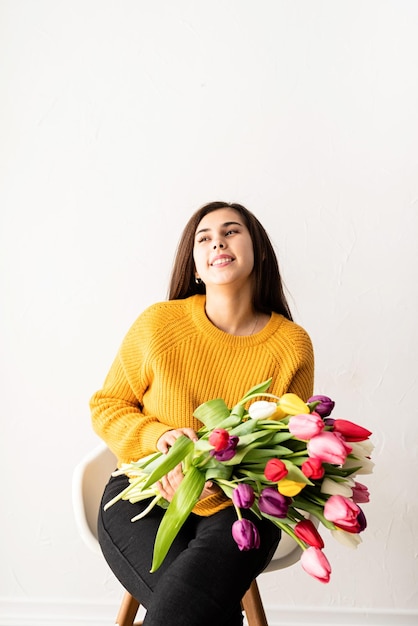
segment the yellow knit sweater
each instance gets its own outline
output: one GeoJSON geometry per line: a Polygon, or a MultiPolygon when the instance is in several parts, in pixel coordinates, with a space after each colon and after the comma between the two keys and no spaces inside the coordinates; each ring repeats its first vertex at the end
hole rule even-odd
{"type": "MultiPolygon", "coordinates": [[[[156,451],[156,442],[163,433],[174,428],[189,427],[198,430],[202,424],[193,416],[194,409],[207,400],[220,397],[231,407],[238,402],[247,390],[269,378],[273,378],[269,391],[279,396],[288,391],[294,392],[305,400],[312,394],[314,365],[312,345],[309,336],[300,326],[275,313],[261,332],[251,336],[234,336],[221,331],[210,322],[205,313],[205,296],[196,295],[186,299],[162,302],[151,306],[140,315],[127,334],[101,390],[95,393],[91,400],[92,421],[94,430],[117,456],[119,464],[132,461],[156,451]]],[[[213,495],[200,501],[193,512],[203,515],[209,515],[225,506],[224,495],[213,495]]]]}

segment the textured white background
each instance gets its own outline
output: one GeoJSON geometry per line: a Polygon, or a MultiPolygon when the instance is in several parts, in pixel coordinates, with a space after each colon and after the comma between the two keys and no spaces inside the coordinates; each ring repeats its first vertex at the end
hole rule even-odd
{"type": "Polygon", "coordinates": [[[296,567],[261,577],[260,588],[270,617],[301,611],[311,623],[316,612],[338,624],[353,609],[355,624],[385,613],[413,620],[418,608],[417,415],[417,373],[418,71],[418,4],[414,1],[213,0],[209,1],[0,0],[0,33],[1,377],[1,415],[0,624],[38,624],[72,612],[72,623],[93,623],[96,606],[110,623],[121,592],[102,559],[88,552],[78,536],[72,516],[71,481],[73,466],[98,442],[90,427],[88,400],[101,383],[128,326],[149,303],[164,299],[174,251],[185,220],[204,202],[220,199],[241,202],[256,213],[268,230],[277,250],[296,319],[310,332],[316,349],[316,391],[335,397],[337,415],[360,422],[374,431],[376,473],[367,478],[373,501],[364,507],[370,526],[358,551],[346,550],[325,533],[327,554],[334,568],[331,584],[321,585],[296,567]]]}

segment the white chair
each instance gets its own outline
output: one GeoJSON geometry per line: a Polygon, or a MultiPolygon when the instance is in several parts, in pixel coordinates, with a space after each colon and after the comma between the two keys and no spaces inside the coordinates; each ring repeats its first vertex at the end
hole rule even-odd
{"type": "MultiPolygon", "coordinates": [[[[73,505],[76,523],[81,536],[89,548],[95,552],[101,554],[97,536],[97,517],[103,491],[111,473],[116,467],[116,458],[110,450],[103,445],[99,445],[78,464],[74,471],[73,478],[73,505]]],[[[254,581],[242,600],[242,606],[249,626],[268,626],[256,579],[254,581]]],[[[287,568],[300,560],[301,550],[293,540],[287,535],[283,534],[281,541],[271,562],[263,572],[267,572],[287,568]]],[[[125,590],[121,606],[114,626],[141,626],[142,622],[134,622],[140,603],[125,590]]]]}

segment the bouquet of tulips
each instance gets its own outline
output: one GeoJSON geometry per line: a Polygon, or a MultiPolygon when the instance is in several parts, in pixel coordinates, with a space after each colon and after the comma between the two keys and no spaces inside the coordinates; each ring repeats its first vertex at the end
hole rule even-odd
{"type": "Polygon", "coordinates": [[[358,475],[372,472],[370,431],[350,421],[330,418],[335,403],[325,395],[313,396],[305,402],[295,394],[287,393],[280,397],[267,393],[271,378],[248,391],[236,406],[230,410],[222,399],[211,400],[199,406],[193,414],[203,424],[196,443],[185,436],[179,437],[166,455],[159,452],[123,466],[114,474],[128,474],[129,486],[106,505],[106,509],[122,498],[133,503],[151,497],[150,504],[134,521],[144,516],[157,504],[166,508],[155,541],[152,572],[161,565],[176,535],[197,502],[206,481],[216,483],[231,500],[237,512],[237,520],[232,527],[232,534],[240,551],[258,548],[259,540],[256,524],[242,517],[241,509],[250,509],[257,517],[269,519],[292,538],[302,548],[301,565],[306,572],[324,583],[330,580],[331,567],[323,551],[324,543],[317,528],[320,523],[331,532],[333,537],[348,546],[355,547],[362,541],[359,535],[366,527],[366,518],[359,504],[369,502],[368,488],[354,479],[358,475]],[[170,503],[164,500],[157,490],[156,483],[180,462],[185,476],[170,503]]]}

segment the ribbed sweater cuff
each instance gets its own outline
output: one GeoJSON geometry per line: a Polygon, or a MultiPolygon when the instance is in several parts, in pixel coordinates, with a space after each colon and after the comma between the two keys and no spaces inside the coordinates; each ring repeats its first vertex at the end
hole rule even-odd
{"type": "Polygon", "coordinates": [[[193,513],[197,515],[206,517],[211,515],[232,505],[232,501],[228,498],[227,498],[223,492],[219,492],[209,496],[199,501],[195,506],[192,511],[193,513]]]}

